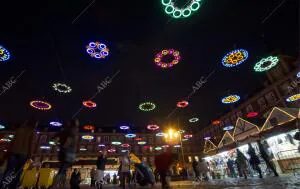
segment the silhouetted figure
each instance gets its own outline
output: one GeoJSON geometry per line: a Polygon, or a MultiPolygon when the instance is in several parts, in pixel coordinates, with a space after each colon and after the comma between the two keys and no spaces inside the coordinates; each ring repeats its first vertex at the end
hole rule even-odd
{"type": "Polygon", "coordinates": [[[266,163],[267,167],[271,169],[273,172],[275,176],[279,176],[274,165],[270,160],[270,159],[266,151],[260,141],[257,141],[261,156],[264,160],[266,163]]]}
{"type": "Polygon", "coordinates": [[[192,165],[195,175],[196,182],[197,181],[201,180],[200,179],[199,167],[199,163],[196,159],[195,157],[192,163],[192,165]]]}
{"type": "Polygon", "coordinates": [[[80,173],[78,169],[74,169],[74,171],[72,173],[70,181],[70,188],[73,189],[80,189],[80,185],[79,187],[81,181],[81,177],[80,173]]]}
{"type": "Polygon", "coordinates": [[[262,172],[260,166],[259,168],[260,161],[258,156],[256,155],[255,150],[250,143],[249,145],[248,143],[248,153],[250,157],[250,161],[249,162],[253,169],[255,170],[259,173],[259,177],[262,178],[262,172]]]}
{"type": "Polygon", "coordinates": [[[236,161],[240,174],[241,177],[241,174],[244,175],[244,178],[247,179],[247,161],[248,161],[244,154],[238,149],[235,151],[237,152],[237,156],[236,161]]]}

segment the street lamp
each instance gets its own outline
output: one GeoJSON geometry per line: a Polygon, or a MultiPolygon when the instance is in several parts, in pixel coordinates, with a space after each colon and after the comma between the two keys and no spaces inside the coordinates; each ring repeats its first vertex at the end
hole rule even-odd
{"type": "Polygon", "coordinates": [[[178,143],[180,139],[179,140],[179,135],[178,131],[174,131],[172,128],[168,130],[169,131],[165,133],[164,138],[165,136],[165,141],[169,144],[178,144],[178,143]]]}

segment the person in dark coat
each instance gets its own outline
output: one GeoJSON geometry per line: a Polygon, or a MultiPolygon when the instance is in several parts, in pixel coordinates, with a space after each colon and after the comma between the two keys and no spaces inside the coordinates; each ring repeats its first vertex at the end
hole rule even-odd
{"type": "Polygon", "coordinates": [[[231,177],[234,178],[236,177],[236,175],[234,167],[234,162],[230,157],[227,162],[227,166],[229,170],[230,174],[231,177]]]}
{"type": "Polygon", "coordinates": [[[269,157],[266,151],[260,141],[257,141],[261,156],[264,160],[266,163],[267,167],[271,169],[274,173],[275,176],[279,176],[273,163],[271,162],[269,157]]]}
{"type": "Polygon", "coordinates": [[[155,159],[155,165],[158,172],[160,176],[162,184],[162,188],[170,188],[170,187],[167,181],[167,174],[169,171],[171,164],[174,162],[176,154],[172,154],[171,152],[165,152],[161,154],[156,156],[155,159]]]}
{"type": "Polygon", "coordinates": [[[255,149],[251,146],[250,142],[248,145],[249,149],[248,147],[248,153],[250,157],[250,161],[249,162],[253,169],[257,171],[259,173],[259,177],[262,178],[262,172],[260,167],[259,166],[260,162],[259,158],[256,154],[255,149]]]}
{"type": "Polygon", "coordinates": [[[80,173],[78,169],[74,169],[74,170],[71,176],[70,183],[70,188],[73,189],[80,189],[80,185],[79,187],[81,181],[81,177],[80,173]]]}
{"type": "Polygon", "coordinates": [[[199,181],[200,179],[199,167],[199,163],[196,159],[195,157],[192,163],[192,165],[195,175],[196,181],[199,181]]]}
{"type": "Polygon", "coordinates": [[[104,175],[105,167],[107,160],[106,155],[106,151],[102,152],[104,153],[101,153],[97,160],[96,165],[97,167],[97,171],[96,186],[98,189],[100,188],[101,189],[104,182],[104,175]]]}
{"type": "Polygon", "coordinates": [[[238,149],[236,150],[237,156],[236,161],[239,172],[239,176],[241,177],[241,175],[244,175],[244,178],[247,179],[247,159],[243,153],[238,149]]]}

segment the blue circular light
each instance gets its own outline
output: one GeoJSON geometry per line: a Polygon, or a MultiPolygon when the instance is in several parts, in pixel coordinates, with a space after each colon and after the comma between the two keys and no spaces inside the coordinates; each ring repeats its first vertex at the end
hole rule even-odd
{"type": "Polygon", "coordinates": [[[222,65],[226,67],[234,67],[239,65],[245,62],[248,58],[248,52],[246,50],[242,49],[237,49],[228,53],[223,57],[222,61],[222,65]]]}
{"type": "Polygon", "coordinates": [[[156,136],[161,137],[165,136],[165,133],[160,132],[162,133],[157,133],[156,136]]]}
{"type": "Polygon", "coordinates": [[[3,62],[9,60],[10,56],[10,55],[9,51],[2,46],[0,46],[0,62],[3,62]]]}
{"type": "Polygon", "coordinates": [[[120,129],[123,130],[129,130],[130,128],[130,127],[126,125],[124,125],[120,126],[120,129]]]}
{"type": "Polygon", "coordinates": [[[233,129],[235,127],[231,125],[229,125],[223,128],[224,131],[229,131],[233,129]]]}
{"type": "Polygon", "coordinates": [[[41,149],[49,150],[51,147],[49,146],[40,146],[41,149]]]}
{"type": "Polygon", "coordinates": [[[89,45],[86,46],[86,52],[92,57],[98,59],[102,59],[106,58],[107,55],[108,57],[109,51],[109,50],[105,44],[101,43],[96,41],[97,42],[90,42],[89,45]]]}
{"type": "Polygon", "coordinates": [[[58,122],[50,122],[50,125],[56,127],[61,127],[62,125],[62,123],[58,122]]]}
{"type": "Polygon", "coordinates": [[[299,71],[296,76],[299,78],[300,78],[300,71],[299,71]]]}
{"type": "Polygon", "coordinates": [[[5,126],[4,125],[0,125],[0,130],[5,129],[5,126]]]}
{"type": "Polygon", "coordinates": [[[128,138],[132,138],[136,137],[136,134],[126,134],[125,137],[128,138]]]}

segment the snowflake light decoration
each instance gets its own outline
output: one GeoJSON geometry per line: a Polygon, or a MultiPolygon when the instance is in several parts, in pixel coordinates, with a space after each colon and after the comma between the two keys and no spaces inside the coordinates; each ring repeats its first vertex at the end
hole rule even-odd
{"type": "Polygon", "coordinates": [[[51,104],[45,101],[35,100],[30,102],[30,106],[32,106],[34,108],[41,110],[50,110],[52,108],[51,104]]]}
{"type": "Polygon", "coordinates": [[[154,103],[150,102],[143,102],[145,103],[141,103],[139,106],[139,109],[142,111],[151,111],[155,109],[156,107],[156,105],[154,103]]]}
{"type": "Polygon", "coordinates": [[[227,96],[222,99],[222,103],[225,104],[231,104],[236,102],[240,100],[240,96],[236,95],[231,95],[227,96]]]}
{"type": "Polygon", "coordinates": [[[260,113],[256,112],[249,112],[246,116],[247,118],[251,118],[255,117],[260,113]]]}
{"type": "Polygon", "coordinates": [[[261,59],[260,61],[255,64],[254,69],[257,72],[263,72],[268,70],[272,68],[277,65],[279,61],[278,57],[273,56],[269,56],[269,57],[261,59]]]}
{"type": "Polygon", "coordinates": [[[296,101],[300,99],[300,93],[293,95],[288,97],[286,100],[288,102],[292,102],[296,101]]]}
{"type": "Polygon", "coordinates": [[[162,68],[169,68],[179,63],[181,59],[181,57],[179,51],[177,51],[173,49],[167,49],[163,50],[157,54],[156,55],[154,59],[154,61],[156,64],[158,66],[162,68]],[[167,56],[172,56],[172,61],[168,62],[163,62],[162,59],[167,56]]]}
{"type": "Polygon", "coordinates": [[[190,2],[186,3],[186,4],[183,8],[179,8],[175,6],[175,0],[161,0],[161,2],[164,7],[165,13],[172,16],[174,18],[185,18],[189,17],[192,13],[198,11],[202,3],[202,0],[190,0],[190,2]]]}
{"type": "Polygon", "coordinates": [[[229,125],[223,128],[224,131],[229,131],[233,129],[235,127],[231,125],[229,125]]]}
{"type": "Polygon", "coordinates": [[[89,100],[90,101],[83,101],[83,105],[88,108],[94,108],[98,105],[94,102],[89,100]]]}
{"type": "Polygon", "coordinates": [[[136,137],[136,134],[131,134],[133,133],[129,134],[126,134],[125,137],[128,138],[132,138],[136,137]]]}
{"type": "Polygon", "coordinates": [[[199,121],[199,118],[195,118],[197,117],[189,119],[189,122],[193,123],[199,121]]]}
{"type": "Polygon", "coordinates": [[[4,62],[8,60],[9,60],[10,56],[10,54],[8,50],[2,46],[0,46],[0,62],[4,62]]]}
{"type": "Polygon", "coordinates": [[[51,122],[50,121],[50,125],[54,127],[61,127],[62,125],[62,123],[55,121],[51,122]]]}
{"type": "Polygon", "coordinates": [[[89,130],[90,131],[95,130],[95,127],[91,125],[86,125],[82,128],[85,130],[89,130]]]}
{"type": "Polygon", "coordinates": [[[177,103],[177,107],[179,108],[183,108],[187,107],[189,103],[187,102],[189,101],[184,101],[186,100],[182,101],[181,101],[177,103]]]}
{"type": "Polygon", "coordinates": [[[160,129],[159,128],[159,126],[157,125],[148,125],[147,128],[148,130],[152,130],[152,131],[160,129]]]}
{"type": "Polygon", "coordinates": [[[70,93],[72,91],[71,87],[63,83],[54,83],[52,87],[53,87],[54,90],[59,92],[60,93],[70,93]]]}
{"type": "Polygon", "coordinates": [[[103,43],[97,42],[97,41],[95,42],[90,42],[89,45],[86,46],[86,50],[89,55],[94,58],[99,59],[103,59],[107,56],[109,55],[109,50],[105,44],[103,43]]]}
{"type": "Polygon", "coordinates": [[[223,66],[228,67],[234,67],[239,65],[243,63],[247,60],[248,56],[248,52],[246,50],[242,49],[236,49],[238,50],[234,50],[228,53],[223,57],[222,62],[223,66]]]}

